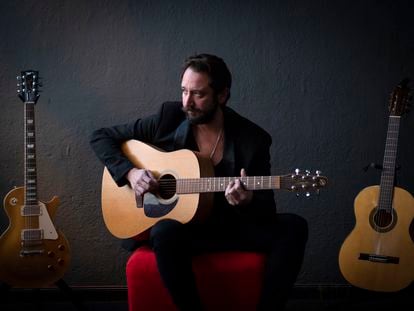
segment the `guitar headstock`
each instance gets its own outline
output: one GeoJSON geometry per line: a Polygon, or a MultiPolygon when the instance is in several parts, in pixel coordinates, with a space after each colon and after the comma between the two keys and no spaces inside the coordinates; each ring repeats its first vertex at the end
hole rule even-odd
{"type": "Polygon", "coordinates": [[[39,81],[39,76],[38,71],[30,70],[25,70],[27,71],[22,71],[20,76],[17,76],[18,83],[17,84],[17,90],[19,98],[25,103],[36,103],[39,97],[39,90],[41,85],[39,81]]]}
{"type": "Polygon", "coordinates": [[[319,194],[320,189],[327,186],[328,180],[326,176],[321,176],[321,173],[318,169],[313,176],[309,170],[307,170],[303,173],[297,168],[294,173],[287,175],[281,176],[281,189],[283,189],[294,192],[295,192],[299,197],[300,193],[304,193],[306,197],[310,196],[313,191],[319,194]]]}
{"type": "Polygon", "coordinates": [[[408,112],[408,107],[410,99],[410,90],[408,86],[409,79],[407,78],[403,80],[394,88],[394,89],[390,96],[389,105],[389,110],[391,115],[394,116],[400,116],[407,112],[408,112]]]}

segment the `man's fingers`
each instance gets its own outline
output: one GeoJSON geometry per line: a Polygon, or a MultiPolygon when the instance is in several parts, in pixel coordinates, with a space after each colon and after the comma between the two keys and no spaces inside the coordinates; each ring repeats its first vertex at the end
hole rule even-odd
{"type": "Polygon", "coordinates": [[[146,191],[147,190],[143,187],[139,185],[137,185],[135,189],[135,193],[140,196],[144,196],[143,195],[146,191]]]}
{"type": "MultiPolygon", "coordinates": [[[[227,187],[225,191],[225,196],[228,203],[232,205],[236,205],[240,204],[241,201],[245,200],[246,196],[245,193],[246,189],[240,177],[236,179],[232,180],[227,187]]],[[[241,177],[245,177],[247,176],[246,172],[244,168],[242,168],[240,172],[241,177]]]]}

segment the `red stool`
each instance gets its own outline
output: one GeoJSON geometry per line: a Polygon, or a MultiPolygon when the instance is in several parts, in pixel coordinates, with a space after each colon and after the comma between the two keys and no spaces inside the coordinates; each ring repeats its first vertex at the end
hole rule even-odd
{"type": "MultiPolygon", "coordinates": [[[[231,251],[227,252],[211,253],[197,256],[192,260],[200,295],[206,310],[217,311],[229,311],[234,310],[241,311],[256,310],[260,295],[264,270],[265,255],[260,253],[231,251]]],[[[155,255],[149,247],[143,246],[133,252],[127,261],[126,270],[128,294],[129,311],[168,311],[177,310],[167,290],[163,284],[157,268],[155,255]]]]}

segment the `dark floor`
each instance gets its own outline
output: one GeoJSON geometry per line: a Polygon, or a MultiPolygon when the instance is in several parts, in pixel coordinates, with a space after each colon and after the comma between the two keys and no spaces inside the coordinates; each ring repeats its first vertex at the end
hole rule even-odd
{"type": "MultiPolygon", "coordinates": [[[[372,301],[370,302],[354,302],[335,300],[337,301],[319,301],[315,299],[297,300],[295,299],[290,301],[285,311],[297,311],[304,310],[315,311],[322,310],[343,311],[348,310],[363,311],[399,311],[408,310],[412,311],[414,309],[414,305],[411,301],[407,306],[407,302],[393,302],[381,303],[372,301]]],[[[99,302],[95,301],[91,302],[85,302],[82,308],[77,308],[69,302],[63,302],[45,302],[38,304],[31,302],[0,303],[0,311],[25,311],[29,310],[48,311],[82,311],[128,311],[128,306],[126,301],[110,301],[99,302]]],[[[219,311],[231,311],[229,310],[216,310],[219,311]]]]}
{"type": "MultiPolygon", "coordinates": [[[[72,290],[73,298],[56,289],[43,289],[39,290],[27,289],[13,289],[2,291],[0,299],[0,311],[20,311],[27,310],[50,311],[54,310],[65,311],[128,311],[126,287],[83,288],[77,288],[72,290]]],[[[336,310],[343,311],[347,310],[366,311],[372,310],[379,311],[393,311],[414,310],[414,293],[413,289],[409,289],[396,293],[377,293],[364,291],[348,286],[297,286],[294,290],[287,306],[286,311],[313,310],[318,311],[336,310]]],[[[219,311],[231,311],[229,310],[216,310],[219,311]]]]}

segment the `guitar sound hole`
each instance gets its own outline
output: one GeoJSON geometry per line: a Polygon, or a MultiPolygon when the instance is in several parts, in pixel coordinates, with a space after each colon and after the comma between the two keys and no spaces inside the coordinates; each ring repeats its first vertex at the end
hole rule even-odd
{"type": "Polygon", "coordinates": [[[167,174],[162,176],[159,180],[159,184],[158,195],[163,199],[169,199],[175,195],[176,191],[176,180],[174,176],[170,174],[167,174]]]}
{"type": "Polygon", "coordinates": [[[397,216],[394,209],[391,210],[391,211],[383,209],[375,208],[371,213],[370,217],[370,221],[373,228],[378,231],[380,232],[384,232],[392,230],[396,223],[396,218],[397,216]]]}
{"type": "Polygon", "coordinates": [[[409,229],[409,233],[412,241],[414,242],[414,219],[413,219],[410,224],[409,229]]]}

